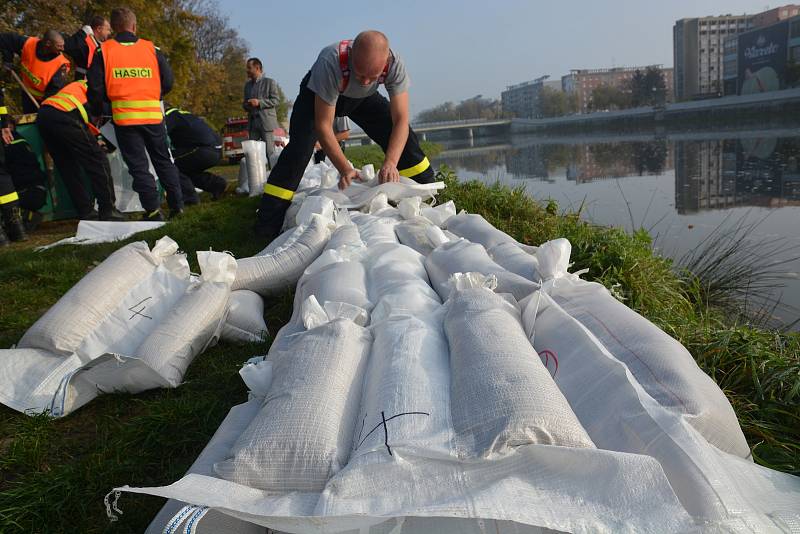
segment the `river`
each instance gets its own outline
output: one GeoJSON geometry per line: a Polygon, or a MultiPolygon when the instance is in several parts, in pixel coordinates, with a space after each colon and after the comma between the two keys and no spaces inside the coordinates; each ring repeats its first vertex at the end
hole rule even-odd
{"type": "Polygon", "coordinates": [[[774,268],[784,273],[778,282],[782,287],[756,293],[756,297],[780,298],[782,305],[773,312],[780,323],[790,323],[800,319],[800,260],[795,259],[800,253],[800,129],[734,131],[715,134],[623,135],[616,135],[477,138],[471,143],[466,140],[435,140],[446,148],[433,162],[454,168],[461,180],[476,179],[491,183],[496,181],[515,187],[523,186],[530,196],[538,200],[555,199],[561,209],[575,210],[582,206],[582,217],[596,224],[622,227],[629,231],[645,227],[651,235],[657,252],[678,260],[739,229],[737,237],[757,247],[746,255],[763,265],[773,262],[787,262],[774,268]]]}

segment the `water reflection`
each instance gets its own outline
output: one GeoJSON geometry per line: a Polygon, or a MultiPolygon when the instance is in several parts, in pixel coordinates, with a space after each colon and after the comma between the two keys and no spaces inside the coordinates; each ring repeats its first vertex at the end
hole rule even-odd
{"type": "MultiPolygon", "coordinates": [[[[744,220],[764,220],[751,237],[755,239],[781,237],[787,240],[787,248],[800,244],[797,228],[800,223],[800,130],[728,132],[723,134],[674,134],[659,136],[638,135],[571,138],[543,137],[511,137],[500,139],[476,139],[473,147],[459,147],[457,142],[444,143],[447,149],[437,160],[454,168],[462,179],[496,180],[516,187],[521,185],[536,199],[556,199],[562,207],[585,206],[584,216],[599,224],[621,226],[630,229],[644,227],[650,231],[662,253],[677,258],[696,247],[717,228],[737,224],[744,220]]],[[[790,305],[800,308],[800,280],[789,281],[782,298],[790,305]]],[[[790,264],[789,270],[800,271],[800,265],[790,264]]]]}

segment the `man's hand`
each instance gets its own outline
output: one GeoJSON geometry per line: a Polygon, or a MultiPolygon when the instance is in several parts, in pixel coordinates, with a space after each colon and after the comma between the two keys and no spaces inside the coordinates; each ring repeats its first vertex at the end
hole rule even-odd
{"type": "Polygon", "coordinates": [[[353,180],[359,180],[360,178],[357,170],[351,167],[348,171],[340,175],[340,180],[338,186],[340,190],[343,190],[350,186],[353,180]]]}
{"type": "Polygon", "coordinates": [[[389,182],[400,182],[400,175],[396,165],[390,163],[385,161],[379,172],[378,177],[381,184],[389,182]]]}
{"type": "Polygon", "coordinates": [[[14,139],[10,126],[5,128],[2,128],[2,139],[5,145],[6,144],[10,144],[14,139]]]}
{"type": "Polygon", "coordinates": [[[252,98],[247,100],[248,105],[253,108],[259,108],[259,100],[255,98],[252,98]]]}

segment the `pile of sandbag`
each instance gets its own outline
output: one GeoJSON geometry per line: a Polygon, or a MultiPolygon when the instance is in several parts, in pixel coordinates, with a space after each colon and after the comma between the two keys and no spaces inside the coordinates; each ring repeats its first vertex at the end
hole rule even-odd
{"type": "Polygon", "coordinates": [[[156,387],[176,387],[180,382],[191,361],[218,337],[236,270],[236,261],[227,254],[212,252],[197,252],[202,276],[191,277],[185,255],[177,253],[177,243],[165,236],[151,250],[145,242],[135,242],[120,248],[78,282],[25,333],[16,348],[0,351],[0,401],[16,410],[29,413],[48,411],[56,417],[68,414],[103,392],[125,391],[133,393],[156,387]]]}
{"type": "Polygon", "coordinates": [[[187,525],[204,530],[203,521],[245,531],[258,525],[281,531],[463,532],[495,530],[538,531],[787,531],[800,521],[800,480],[754,464],[728,400],[679,343],[615,299],[606,289],[568,272],[570,243],[560,238],[533,248],[519,243],[478,216],[455,213],[455,206],[432,206],[403,183],[387,188],[372,183],[343,196],[321,189],[307,190],[292,213],[287,232],[267,255],[308,231],[301,209],[319,218],[332,211],[337,222],[330,237],[298,277],[292,318],[277,334],[268,355],[251,361],[241,370],[252,396],[248,403],[233,409],[195,466],[179,482],[160,488],[117,488],[171,499],[150,529],[187,525]]]}

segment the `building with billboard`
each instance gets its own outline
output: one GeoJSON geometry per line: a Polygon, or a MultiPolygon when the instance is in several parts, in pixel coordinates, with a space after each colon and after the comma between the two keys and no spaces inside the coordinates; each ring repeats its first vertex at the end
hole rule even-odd
{"type": "Polygon", "coordinates": [[[676,21],[673,30],[674,84],[674,96],[677,101],[686,100],[703,96],[720,95],[724,91],[723,71],[724,42],[726,38],[737,35],[754,27],[754,15],[726,15],[714,17],[687,18],[676,21]]]}
{"type": "Polygon", "coordinates": [[[787,66],[791,63],[800,63],[800,15],[773,24],[748,31],[737,36],[737,93],[743,95],[780,90],[789,87],[793,81],[787,78],[787,66]]]}

